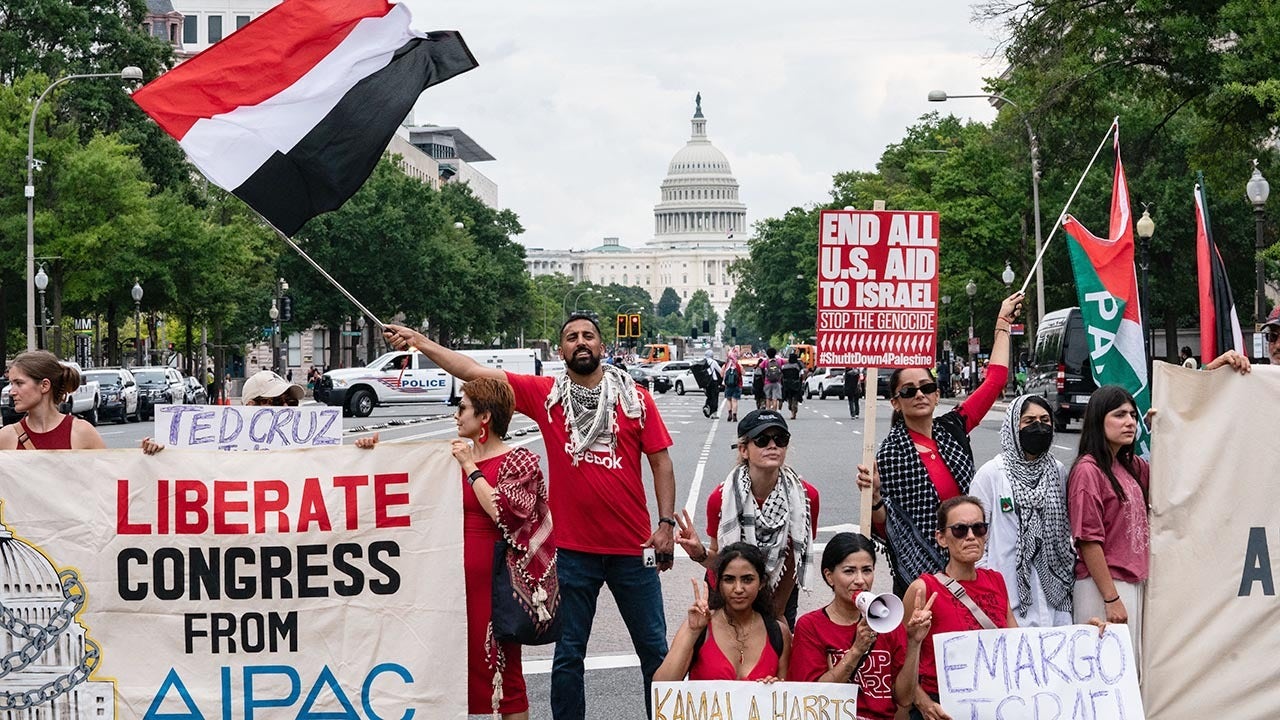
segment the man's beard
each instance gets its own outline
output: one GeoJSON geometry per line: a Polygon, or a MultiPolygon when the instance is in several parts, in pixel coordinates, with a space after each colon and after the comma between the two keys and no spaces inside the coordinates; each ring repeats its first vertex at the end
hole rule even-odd
{"type": "Polygon", "coordinates": [[[600,359],[593,354],[588,353],[586,357],[579,356],[575,350],[575,354],[566,363],[567,368],[579,375],[589,375],[595,372],[600,364],[600,359]]]}

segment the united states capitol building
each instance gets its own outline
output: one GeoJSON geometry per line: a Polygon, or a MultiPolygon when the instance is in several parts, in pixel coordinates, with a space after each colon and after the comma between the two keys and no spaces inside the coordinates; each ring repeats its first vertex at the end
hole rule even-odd
{"type": "Polygon", "coordinates": [[[666,287],[674,288],[684,304],[696,290],[706,290],[716,311],[723,316],[737,288],[729,271],[731,263],[748,255],[746,207],[739,199],[739,187],[725,155],[709,141],[699,93],[691,123],[691,137],[673,157],[660,187],[660,201],[654,208],[653,238],[637,249],[623,245],[617,237],[605,237],[601,245],[588,250],[526,249],[526,267],[532,276],[562,273],[577,282],[589,281],[601,285],[616,284],[644,288],[656,304],[666,287]]]}

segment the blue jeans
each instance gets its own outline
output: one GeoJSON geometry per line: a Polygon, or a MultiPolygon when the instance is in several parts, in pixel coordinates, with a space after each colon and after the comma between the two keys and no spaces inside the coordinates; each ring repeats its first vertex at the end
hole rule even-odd
{"type": "Polygon", "coordinates": [[[647,719],[650,714],[652,676],[667,654],[666,626],[660,582],[655,568],[646,568],[640,556],[603,555],[560,549],[557,557],[562,635],[555,648],[551,682],[551,706],[555,720],[585,720],[584,660],[601,586],[607,583],[627,627],[642,668],[647,719]]]}

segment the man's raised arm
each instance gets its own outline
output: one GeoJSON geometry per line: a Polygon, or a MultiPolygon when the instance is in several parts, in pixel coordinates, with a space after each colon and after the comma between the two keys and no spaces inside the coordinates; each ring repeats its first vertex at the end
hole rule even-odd
{"type": "Polygon", "coordinates": [[[505,380],[506,376],[502,370],[486,367],[477,362],[473,358],[445,347],[431,340],[421,333],[403,326],[389,324],[384,327],[384,336],[389,344],[397,350],[404,350],[411,346],[420,351],[447,372],[465,382],[483,377],[505,380]]]}

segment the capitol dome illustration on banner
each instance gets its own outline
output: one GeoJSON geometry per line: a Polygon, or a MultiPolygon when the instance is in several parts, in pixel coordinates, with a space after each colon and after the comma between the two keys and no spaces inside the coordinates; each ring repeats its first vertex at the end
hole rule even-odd
{"type": "Polygon", "coordinates": [[[59,571],[43,553],[19,539],[0,520],[0,720],[115,720],[114,683],[90,679],[101,660],[100,649],[77,618],[86,600],[85,590],[74,570],[59,571]]]}

